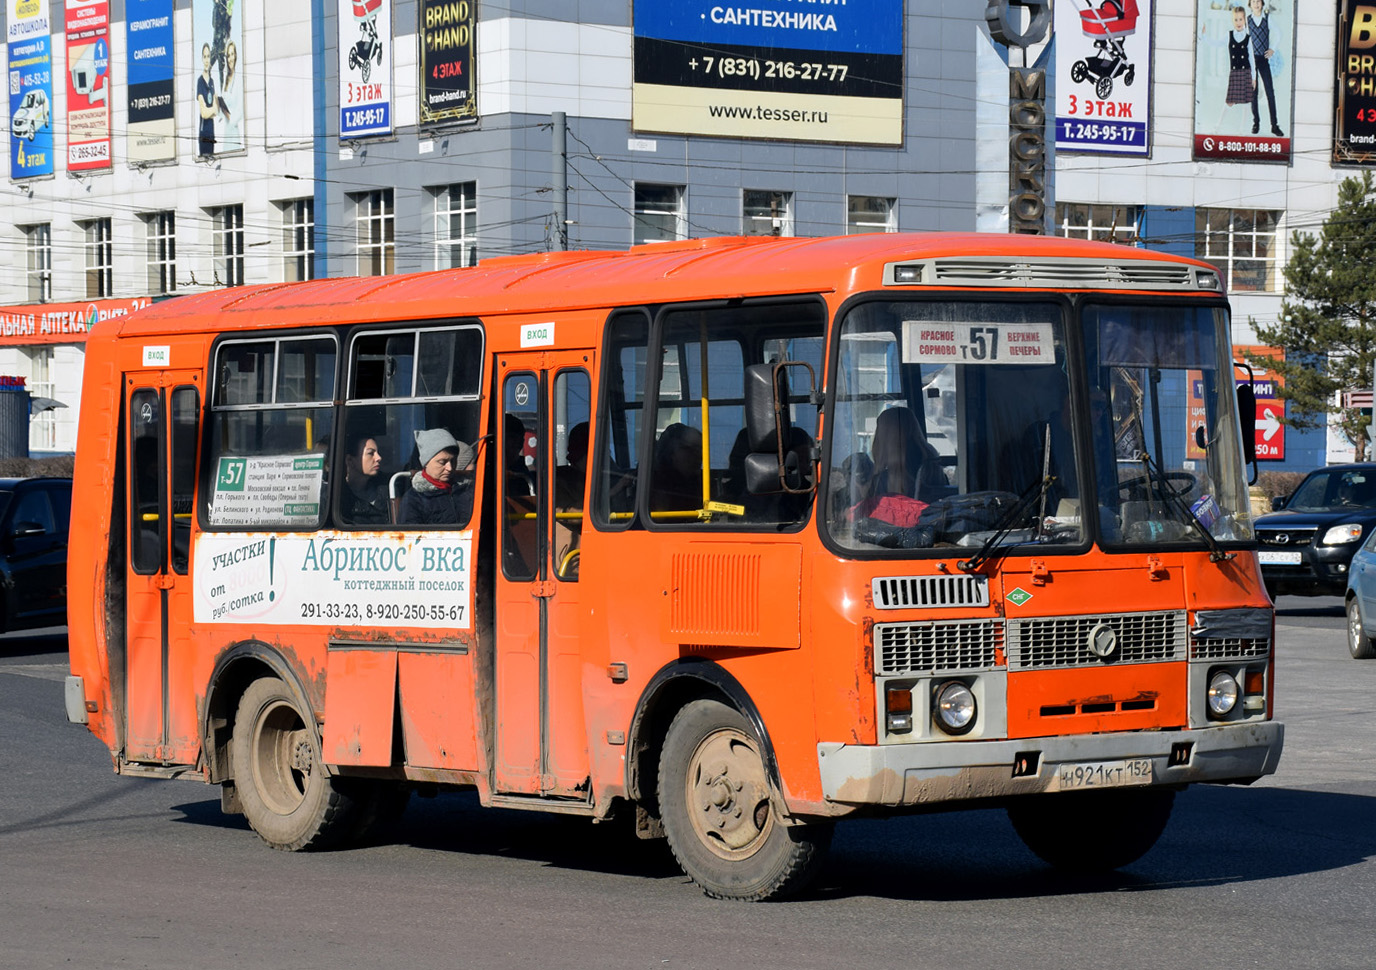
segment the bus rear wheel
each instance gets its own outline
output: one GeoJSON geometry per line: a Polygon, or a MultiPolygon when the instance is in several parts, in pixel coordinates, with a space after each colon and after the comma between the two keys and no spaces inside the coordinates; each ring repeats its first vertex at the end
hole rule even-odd
{"type": "Polygon", "coordinates": [[[1175,792],[1168,788],[1136,788],[1091,791],[1033,796],[1011,803],[1007,811],[1014,828],[1025,845],[1045,862],[1062,871],[1077,874],[1105,873],[1125,866],[1137,860],[1153,847],[1163,832],[1171,814],[1175,792]]]}
{"type": "Polygon", "coordinates": [[[684,872],[710,897],[758,902],[797,893],[815,876],[829,847],[832,831],[831,824],[785,826],[775,816],[760,743],[743,714],[715,700],[697,700],[679,710],[667,733],[659,768],[658,786],[661,818],[671,850],[684,872]]]}
{"type": "Polygon", "coordinates": [[[273,848],[292,851],[334,847],[357,829],[359,807],[355,799],[326,775],[320,761],[319,741],[312,722],[303,716],[294,693],[279,678],[263,678],[253,682],[240,700],[232,737],[232,763],[240,804],[252,828],[273,848]]]}

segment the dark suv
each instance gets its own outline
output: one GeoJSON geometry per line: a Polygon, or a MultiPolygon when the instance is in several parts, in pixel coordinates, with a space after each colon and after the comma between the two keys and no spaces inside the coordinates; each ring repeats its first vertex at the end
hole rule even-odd
{"type": "Polygon", "coordinates": [[[71,479],[43,478],[0,479],[0,584],[3,588],[0,612],[0,622],[6,630],[66,624],[67,586],[66,566],[72,490],[71,479]]]}
{"type": "Polygon", "coordinates": [[[1267,590],[1274,599],[1277,594],[1320,595],[1345,595],[1349,566],[1354,554],[1376,526],[1376,462],[1328,466],[1310,473],[1290,497],[1273,501],[1278,511],[1259,517],[1256,522],[1260,565],[1267,590]]]}

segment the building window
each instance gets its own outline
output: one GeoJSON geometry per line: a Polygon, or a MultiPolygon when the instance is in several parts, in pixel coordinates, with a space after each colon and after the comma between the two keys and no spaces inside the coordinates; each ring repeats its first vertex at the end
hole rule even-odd
{"type": "Polygon", "coordinates": [[[239,286],[244,284],[244,250],[243,205],[234,205],[211,209],[214,237],[213,249],[215,262],[215,280],[218,285],[239,286]]]}
{"type": "Polygon", "coordinates": [[[847,234],[880,233],[897,232],[896,211],[896,200],[891,198],[863,196],[847,196],[847,234]]]}
{"type": "Polygon", "coordinates": [[[1064,237],[1134,245],[1140,245],[1139,229],[1142,209],[1137,206],[1059,202],[1055,206],[1056,230],[1057,234],[1064,237]]]}
{"type": "Polygon", "coordinates": [[[743,235],[750,236],[764,235],[769,236],[791,237],[794,233],[793,226],[792,193],[756,190],[745,190],[743,194],[742,227],[743,235]]]}
{"type": "Polygon", "coordinates": [[[379,189],[355,195],[359,275],[370,276],[388,275],[394,272],[395,247],[394,232],[394,194],[392,189],[379,189]]]}
{"type": "Polygon", "coordinates": [[[685,191],[683,186],[638,184],[634,188],[633,244],[640,244],[668,241],[686,238],[686,214],[684,206],[685,191]]]}
{"type": "Polygon", "coordinates": [[[52,295],[52,258],[51,225],[46,223],[19,228],[26,236],[28,297],[29,302],[36,303],[50,302],[52,295]]]}
{"type": "MultiPolygon", "coordinates": [[[[55,385],[53,380],[55,347],[38,347],[30,350],[32,379],[29,383],[29,389],[33,398],[55,399],[55,385]]],[[[45,451],[55,450],[57,445],[57,426],[56,409],[48,407],[34,415],[30,424],[30,446],[32,450],[45,451]]]]}
{"type": "Polygon", "coordinates": [[[85,298],[107,298],[113,295],[113,264],[112,223],[108,217],[79,223],[84,233],[85,287],[85,298]]]}
{"type": "Polygon", "coordinates": [[[283,236],[284,280],[290,282],[314,279],[314,215],[313,198],[303,198],[281,202],[283,236]]]}
{"type": "Polygon", "coordinates": [[[1278,282],[1277,265],[1278,225],[1281,213],[1276,211],[1253,209],[1216,209],[1198,208],[1195,213],[1195,256],[1213,264],[1220,272],[1228,289],[1234,291],[1276,291],[1278,282]]]}
{"type": "Polygon", "coordinates": [[[476,265],[476,182],[469,181],[429,189],[434,197],[435,229],[435,265],[437,269],[464,267],[476,265]]]}
{"type": "Polygon", "coordinates": [[[160,211],[143,216],[146,228],[146,242],[148,290],[153,294],[167,294],[176,291],[176,258],[175,215],[174,211],[160,211]]]}

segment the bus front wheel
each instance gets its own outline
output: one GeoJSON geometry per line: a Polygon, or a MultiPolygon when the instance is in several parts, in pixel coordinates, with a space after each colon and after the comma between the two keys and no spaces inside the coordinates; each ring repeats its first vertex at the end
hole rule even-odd
{"type": "Polygon", "coordinates": [[[679,711],[668,729],[660,762],[658,784],[661,818],[670,847],[682,870],[711,897],[755,901],[785,896],[801,890],[815,875],[829,847],[832,831],[831,824],[785,826],[775,816],[760,743],[746,718],[736,710],[714,700],[696,700],[679,711]]]}
{"type": "Polygon", "coordinates": [[[1153,847],[1163,832],[1171,814],[1175,791],[1168,788],[1121,788],[1026,797],[1009,805],[1007,811],[1016,832],[1027,847],[1045,862],[1062,871],[1079,874],[1104,873],[1123,867],[1137,860],[1153,847]]]}
{"type": "Polygon", "coordinates": [[[239,801],[252,828],[272,847],[289,851],[326,848],[336,845],[357,828],[358,804],[325,773],[320,762],[319,743],[311,722],[305,720],[293,693],[280,678],[263,678],[253,682],[240,700],[232,737],[232,762],[239,801]]]}

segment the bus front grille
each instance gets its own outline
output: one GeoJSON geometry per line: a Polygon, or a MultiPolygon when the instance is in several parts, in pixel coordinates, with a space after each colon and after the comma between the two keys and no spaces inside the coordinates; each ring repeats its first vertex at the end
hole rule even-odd
{"type": "Polygon", "coordinates": [[[915,672],[986,670],[996,666],[998,652],[1002,645],[1003,631],[1001,621],[983,620],[875,624],[873,630],[876,658],[876,673],[880,675],[898,675],[915,672]]]}
{"type": "Polygon", "coordinates": [[[985,607],[989,605],[988,582],[986,577],[970,575],[932,575],[917,576],[876,577],[872,582],[872,593],[875,607],[881,609],[985,607]]]}
{"type": "Polygon", "coordinates": [[[1090,666],[1108,663],[1140,663],[1174,661],[1184,658],[1187,641],[1186,616],[1184,611],[1112,615],[1030,618],[1008,621],[1008,665],[1010,670],[1090,666]]]}
{"type": "Polygon", "coordinates": [[[1192,660],[1220,660],[1262,658],[1268,657],[1270,650],[1270,640],[1266,638],[1215,638],[1191,639],[1190,656],[1192,660]]]}

